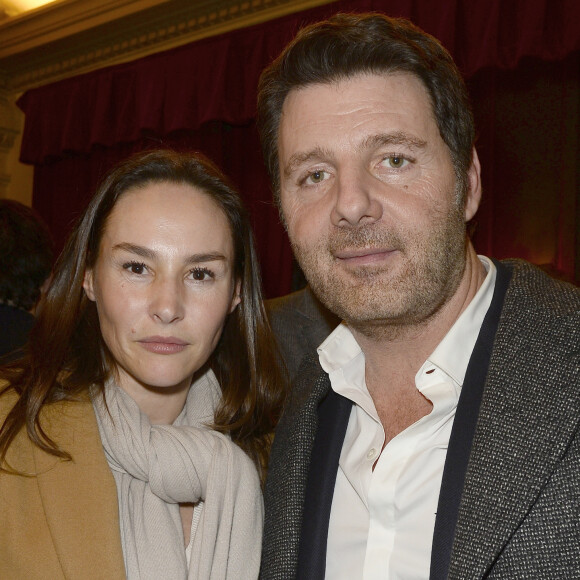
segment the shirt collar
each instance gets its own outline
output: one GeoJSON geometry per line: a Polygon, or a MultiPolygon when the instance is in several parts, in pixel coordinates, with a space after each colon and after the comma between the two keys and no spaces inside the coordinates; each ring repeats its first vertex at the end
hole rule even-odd
{"type": "Polygon", "coordinates": [[[319,356],[320,363],[324,371],[331,375],[334,371],[345,367],[354,359],[362,353],[361,349],[349,328],[343,321],[336,328],[317,349],[319,356]]]}
{"type": "Polygon", "coordinates": [[[487,272],[486,277],[472,300],[453,325],[418,372],[417,377],[425,371],[427,365],[435,365],[453,379],[457,385],[462,386],[469,361],[485,316],[492,300],[496,276],[496,268],[492,261],[484,256],[478,256],[487,272]]]}

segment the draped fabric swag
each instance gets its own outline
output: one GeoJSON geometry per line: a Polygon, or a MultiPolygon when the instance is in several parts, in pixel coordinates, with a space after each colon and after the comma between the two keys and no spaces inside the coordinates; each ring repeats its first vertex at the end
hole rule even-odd
{"type": "Polygon", "coordinates": [[[133,151],[160,146],[201,150],[220,165],[240,189],[251,214],[261,260],[266,294],[273,297],[290,291],[292,264],[291,252],[272,200],[254,123],[257,80],[260,73],[302,26],[339,11],[358,12],[371,10],[407,17],[442,41],[468,79],[478,123],[478,149],[483,166],[484,198],[475,235],[477,250],[495,257],[516,256],[527,258],[572,280],[578,273],[577,229],[578,197],[578,130],[580,50],[580,12],[576,0],[489,0],[481,4],[465,0],[342,0],[311,10],[197,42],[122,65],[107,68],[25,92],[18,104],[26,114],[21,160],[35,166],[33,204],[47,221],[60,248],[75,218],[85,206],[100,178],[112,165],[133,151]]]}

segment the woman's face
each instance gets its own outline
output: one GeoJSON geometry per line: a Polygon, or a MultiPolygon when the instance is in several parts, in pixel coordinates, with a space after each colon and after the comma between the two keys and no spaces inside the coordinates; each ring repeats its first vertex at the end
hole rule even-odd
{"type": "Polygon", "coordinates": [[[137,400],[144,392],[170,389],[174,392],[189,389],[193,375],[207,360],[218,343],[226,317],[239,303],[239,286],[233,276],[234,249],[228,222],[221,208],[205,193],[189,185],[163,182],[146,184],[143,188],[126,191],[115,206],[107,221],[94,268],[86,272],[84,286],[88,298],[96,303],[102,335],[116,363],[120,386],[137,400]]]}

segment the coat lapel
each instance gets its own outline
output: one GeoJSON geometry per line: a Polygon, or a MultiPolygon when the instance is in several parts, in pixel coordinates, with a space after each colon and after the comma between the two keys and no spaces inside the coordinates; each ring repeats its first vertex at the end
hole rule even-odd
{"type": "Polygon", "coordinates": [[[60,403],[47,407],[42,417],[42,425],[61,447],[72,455],[73,461],[63,461],[50,455],[35,447],[34,453],[39,491],[53,543],[66,578],[90,578],[117,579],[126,578],[121,545],[118,515],[116,486],[104,455],[92,406],[89,402],[74,403],[60,403]]]}
{"type": "MultiPolygon", "coordinates": [[[[467,470],[464,489],[459,510],[449,570],[449,579],[484,578],[537,498],[545,484],[565,453],[571,439],[577,430],[580,416],[580,365],[578,349],[580,331],[577,317],[564,316],[556,321],[550,308],[543,308],[533,301],[548,293],[549,288],[535,288],[531,294],[528,285],[520,285],[516,273],[505,300],[504,308],[495,340],[467,470]]],[[[536,273],[534,283],[543,283],[536,273]]]]}

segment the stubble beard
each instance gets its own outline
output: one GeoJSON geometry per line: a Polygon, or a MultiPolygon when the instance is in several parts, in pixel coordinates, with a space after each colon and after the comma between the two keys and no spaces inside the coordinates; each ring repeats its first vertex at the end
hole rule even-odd
{"type": "Polygon", "coordinates": [[[466,237],[462,211],[455,205],[451,214],[434,216],[435,226],[426,233],[416,231],[385,229],[378,224],[365,225],[354,228],[336,228],[316,245],[309,247],[293,241],[292,245],[297,259],[314,292],[326,307],[348,323],[350,327],[370,338],[377,338],[420,327],[431,319],[456,291],[464,274],[466,255],[466,237]],[[362,266],[347,269],[335,256],[340,249],[389,248],[397,251],[388,264],[362,266]]]}

